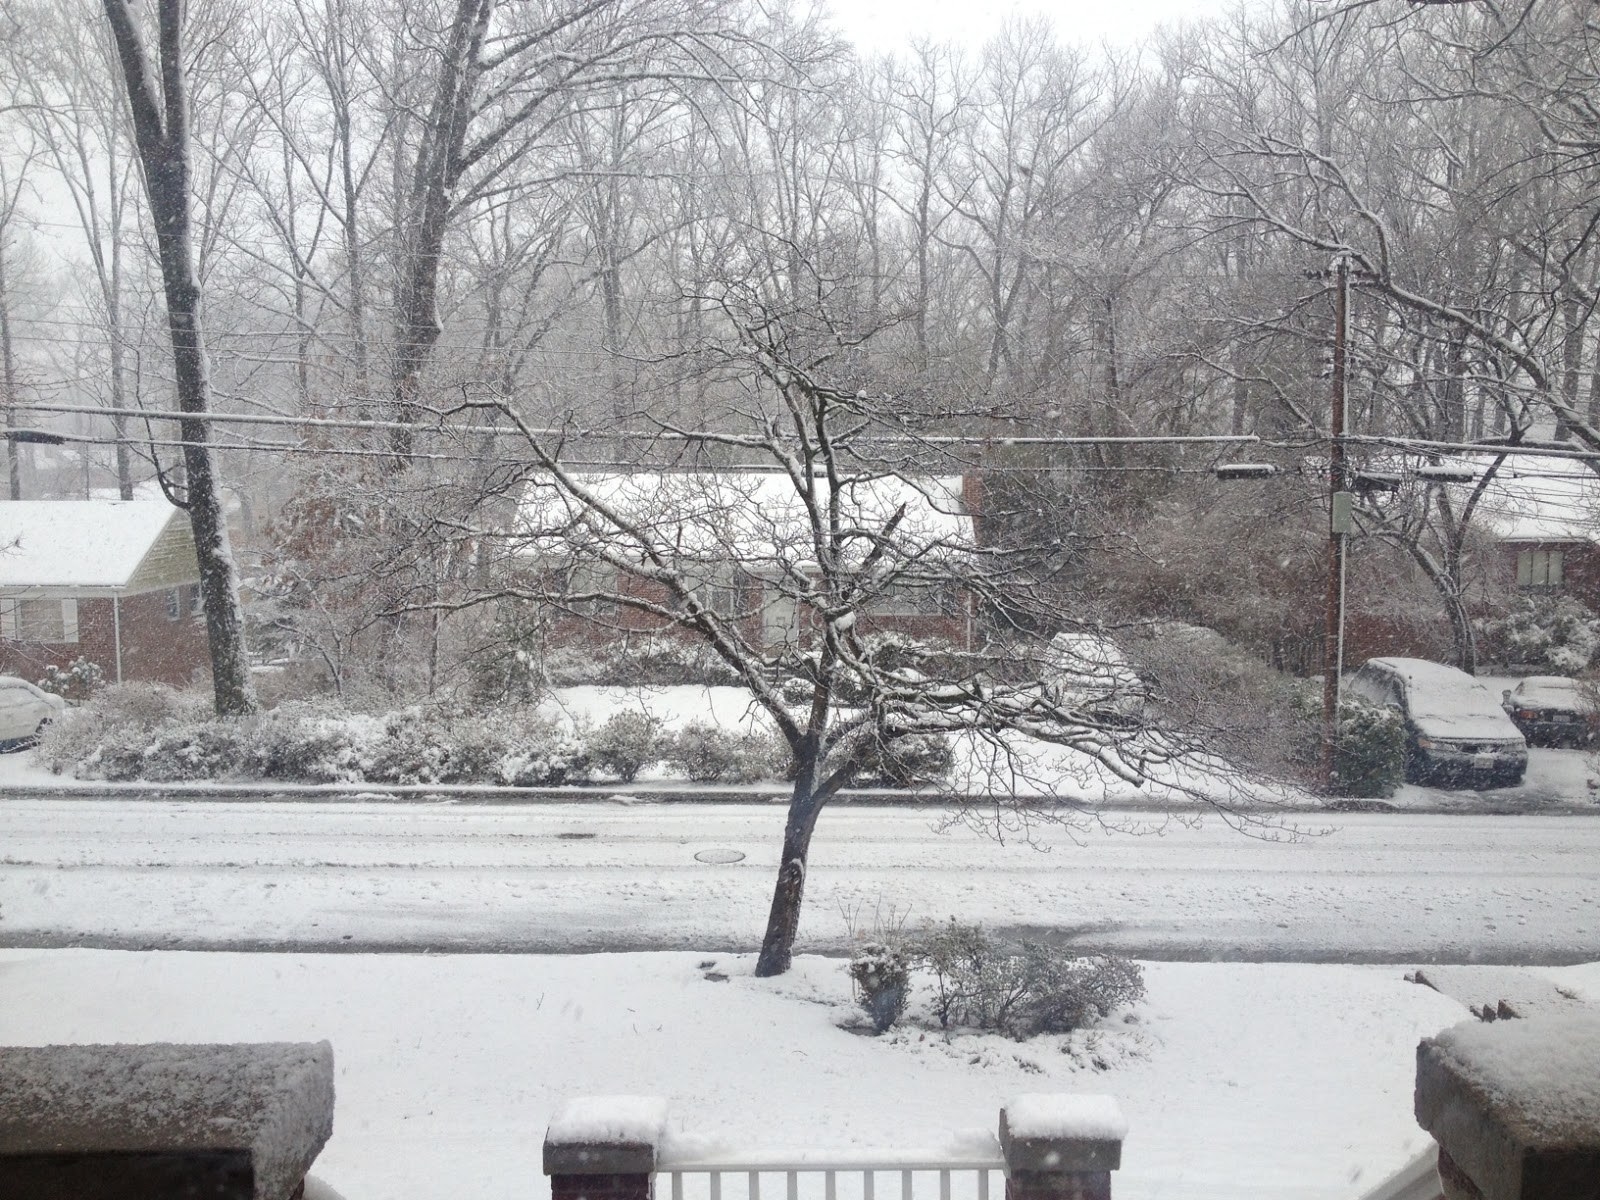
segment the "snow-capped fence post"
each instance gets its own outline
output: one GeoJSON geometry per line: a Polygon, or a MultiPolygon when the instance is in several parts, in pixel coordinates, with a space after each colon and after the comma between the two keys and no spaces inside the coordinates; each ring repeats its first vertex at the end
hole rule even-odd
{"type": "Polygon", "coordinates": [[[651,1200],[667,1115],[667,1101],[655,1097],[623,1096],[582,1097],[564,1103],[551,1118],[543,1145],[544,1173],[549,1176],[552,1200],[651,1200]]]}
{"type": "Polygon", "coordinates": [[[1439,1177],[1447,1200],[1569,1200],[1600,1196],[1600,1013],[1542,1013],[1525,1018],[1484,1023],[1478,1020],[1457,1025],[1419,1043],[1414,1104],[1417,1121],[1439,1145],[1439,1177]]]}
{"type": "Polygon", "coordinates": [[[6,1048],[0,1054],[0,1196],[48,1200],[166,1200],[180,1196],[224,1200],[289,1200],[301,1196],[308,1169],[332,1133],[334,1099],[332,1048],[326,1043],[62,1045],[6,1048]]]}
{"type": "Polygon", "coordinates": [[[1013,1098],[1001,1110],[998,1133],[1006,1170],[1006,1200],[1109,1200],[1111,1193],[1110,1172],[1120,1167],[1121,1147],[1128,1126],[1115,1099],[1103,1095],[1029,1094],[1013,1098]]]}

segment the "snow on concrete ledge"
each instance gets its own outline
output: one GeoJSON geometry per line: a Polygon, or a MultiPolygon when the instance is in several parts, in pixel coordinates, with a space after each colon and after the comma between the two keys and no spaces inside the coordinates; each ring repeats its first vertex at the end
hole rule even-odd
{"type": "Polygon", "coordinates": [[[1447,1057],[1464,1080],[1481,1088],[1486,1100],[1515,1119],[1538,1144],[1592,1147],[1600,1151],[1600,1013],[1584,1011],[1493,1022],[1467,1022],[1444,1030],[1431,1041],[1447,1057]]]}
{"type": "Polygon", "coordinates": [[[1013,1097],[1004,1107],[1008,1130],[1012,1138],[1068,1140],[1123,1140],[1128,1133],[1128,1123],[1116,1100],[1112,1096],[1095,1094],[1030,1093],[1013,1097]]]}
{"type": "Polygon", "coordinates": [[[655,1168],[658,1151],[664,1139],[668,1110],[667,1101],[657,1097],[614,1095],[575,1098],[562,1104],[555,1112],[547,1128],[544,1146],[544,1169],[546,1174],[618,1174],[650,1172],[655,1168]]]}
{"type": "Polygon", "coordinates": [[[1600,1173],[1600,1013],[1544,1013],[1523,1019],[1459,1024],[1418,1045],[1415,1108],[1418,1123],[1435,1137],[1443,1155],[1464,1172],[1487,1200],[1504,1200],[1592,1194],[1593,1179],[1600,1173]],[[1577,1180],[1587,1180],[1588,1191],[1570,1191],[1577,1180]]]}
{"type": "Polygon", "coordinates": [[[662,1139],[669,1107],[664,1099],[657,1097],[617,1095],[575,1098],[561,1105],[551,1119],[545,1140],[561,1144],[656,1144],[662,1139]]]}
{"type": "Polygon", "coordinates": [[[0,1049],[0,1195],[102,1194],[101,1187],[116,1178],[118,1196],[208,1195],[288,1200],[331,1135],[334,1103],[332,1047],[324,1043],[51,1045],[0,1049]]]}

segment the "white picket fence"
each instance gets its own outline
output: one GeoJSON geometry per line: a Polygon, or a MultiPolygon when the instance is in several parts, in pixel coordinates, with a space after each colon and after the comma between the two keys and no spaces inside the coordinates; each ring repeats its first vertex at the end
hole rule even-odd
{"type": "Polygon", "coordinates": [[[658,1166],[658,1180],[665,1176],[672,1200],[1002,1200],[1005,1193],[1003,1158],[997,1141],[991,1149],[979,1147],[951,1154],[889,1151],[853,1151],[844,1156],[813,1151],[724,1155],[702,1157],[665,1148],[658,1166]]]}

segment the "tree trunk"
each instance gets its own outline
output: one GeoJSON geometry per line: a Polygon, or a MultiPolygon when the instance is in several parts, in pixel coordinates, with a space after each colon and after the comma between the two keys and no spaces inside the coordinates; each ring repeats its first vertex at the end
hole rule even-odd
{"type": "MultiPolygon", "coordinates": [[[[189,202],[190,154],[182,37],[182,0],[161,0],[159,7],[159,96],[130,0],[102,0],[116,43],[131,107],[156,236],[168,316],[178,407],[183,413],[202,419],[209,410],[209,378],[200,318],[200,291],[194,267],[189,202]]],[[[236,574],[218,483],[209,446],[210,424],[203,419],[180,421],[189,515],[197,554],[212,669],[215,711],[221,716],[247,715],[257,709],[245,646],[236,574]]]]}
{"type": "MultiPolygon", "coordinates": [[[[5,419],[8,429],[17,426],[18,395],[16,366],[13,351],[10,321],[10,298],[3,244],[0,240],[0,390],[4,396],[5,419]]],[[[17,442],[8,439],[6,443],[8,490],[10,501],[20,501],[23,495],[21,459],[21,449],[17,442]]]]}
{"type": "Polygon", "coordinates": [[[770,977],[785,973],[791,966],[793,946],[797,936],[806,880],[809,846],[823,801],[816,793],[817,754],[814,748],[796,753],[800,760],[785,828],[782,853],[765,935],[755,970],[756,977],[770,977]]]}

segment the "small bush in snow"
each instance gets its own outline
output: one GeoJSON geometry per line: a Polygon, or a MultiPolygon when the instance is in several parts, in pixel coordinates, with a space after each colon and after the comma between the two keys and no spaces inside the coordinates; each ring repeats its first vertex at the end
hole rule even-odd
{"type": "Polygon", "coordinates": [[[160,728],[143,749],[137,775],[130,777],[155,782],[181,782],[228,778],[238,774],[248,761],[248,749],[254,722],[236,718],[180,722],[160,728]]]}
{"type": "Polygon", "coordinates": [[[363,764],[378,733],[376,720],[354,716],[329,706],[304,703],[287,705],[265,712],[256,718],[249,748],[251,773],[267,779],[321,783],[362,781],[363,764]]]}
{"type": "Polygon", "coordinates": [[[950,736],[942,734],[908,734],[892,735],[880,729],[868,729],[863,732],[852,748],[859,764],[854,779],[859,784],[907,788],[937,784],[945,780],[952,769],[954,757],[950,736]]]}
{"type": "Polygon", "coordinates": [[[441,709],[416,706],[387,715],[382,732],[362,769],[365,780],[406,785],[438,783],[448,784],[486,782],[504,777],[507,761],[528,750],[521,729],[503,712],[481,716],[466,716],[441,709]]]}
{"type": "Polygon", "coordinates": [[[79,655],[64,671],[52,664],[46,667],[44,676],[36,683],[40,689],[60,696],[67,700],[77,702],[86,701],[106,686],[104,673],[98,665],[79,655]]]}
{"type": "Polygon", "coordinates": [[[722,685],[738,683],[737,676],[715,652],[701,642],[667,635],[644,635],[600,647],[568,648],[547,652],[542,663],[545,677],[551,686],[602,685],[629,686],[663,686],[683,684],[722,685]]]}
{"type": "Polygon", "coordinates": [[[1534,671],[1562,674],[1575,674],[1589,668],[1600,648],[1600,620],[1580,602],[1569,596],[1529,598],[1520,600],[1504,617],[1475,622],[1487,652],[1499,661],[1534,671]]]}
{"type": "Polygon", "coordinates": [[[640,712],[623,711],[615,713],[588,735],[587,744],[590,757],[596,765],[624,782],[632,782],[643,767],[659,760],[662,752],[662,720],[640,712]]]}
{"type": "Polygon", "coordinates": [[[107,686],[81,707],[49,726],[39,748],[39,761],[55,773],[70,773],[80,778],[122,781],[141,779],[144,754],[157,730],[182,722],[203,721],[210,707],[204,698],[158,684],[130,683],[107,686]]]}
{"type": "Polygon", "coordinates": [[[857,1002],[867,1014],[875,1032],[880,1034],[891,1028],[904,1012],[910,993],[910,965],[902,951],[881,943],[867,943],[858,948],[853,955],[848,968],[857,1002]]]}
{"type": "Polygon", "coordinates": [[[665,762],[692,781],[706,783],[749,783],[782,777],[788,756],[786,749],[776,736],[759,732],[739,733],[703,722],[691,721],[662,742],[662,756],[665,762]]]}
{"type": "Polygon", "coordinates": [[[1014,948],[992,940],[977,926],[952,921],[926,936],[917,949],[918,962],[933,975],[934,987],[933,1011],[943,1027],[955,1025],[998,1031],[1018,1040],[1041,1033],[1065,1033],[1106,1017],[1116,1008],[1138,1002],[1146,994],[1139,964],[1116,956],[1080,957],[1063,948],[1032,942],[1014,948]]]}
{"type": "Polygon", "coordinates": [[[785,704],[794,706],[809,705],[813,699],[815,687],[813,681],[797,676],[787,676],[778,683],[778,692],[785,704]]]}
{"type": "Polygon", "coordinates": [[[1404,781],[1406,740],[1404,723],[1397,710],[1346,696],[1341,703],[1336,765],[1336,794],[1347,797],[1388,799],[1404,781]]]}

